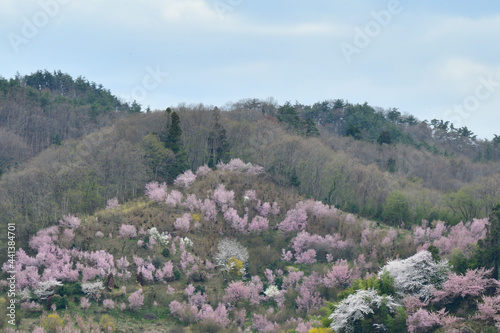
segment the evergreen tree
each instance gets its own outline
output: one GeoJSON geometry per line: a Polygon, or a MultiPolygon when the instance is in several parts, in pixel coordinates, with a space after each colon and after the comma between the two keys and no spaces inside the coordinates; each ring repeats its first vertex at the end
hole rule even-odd
{"type": "Polygon", "coordinates": [[[295,109],[294,106],[292,106],[290,102],[286,102],[283,106],[281,106],[278,110],[277,118],[282,122],[286,123],[287,124],[292,128],[299,132],[302,124],[302,120],[300,119],[299,115],[295,109]]]}
{"type": "Polygon", "coordinates": [[[493,268],[492,277],[498,279],[499,275],[500,257],[500,204],[497,204],[493,209],[489,219],[490,224],[487,227],[487,233],[486,238],[477,242],[477,248],[475,258],[477,267],[482,267],[493,268]]]}
{"type": "Polygon", "coordinates": [[[169,131],[171,122],[171,118],[170,116],[172,112],[170,108],[167,108],[165,114],[166,119],[165,120],[165,126],[163,130],[159,133],[158,137],[161,142],[163,142],[166,148],[168,143],[169,131]]]}
{"type": "Polygon", "coordinates": [[[392,144],[393,140],[390,132],[386,130],[386,131],[381,132],[381,133],[378,138],[377,141],[378,144],[381,145],[385,143],[386,144],[392,144]]]}
{"type": "Polygon", "coordinates": [[[362,135],[361,130],[359,127],[351,125],[347,130],[346,132],[346,136],[351,136],[356,140],[360,140],[362,139],[362,135]]]}
{"type": "Polygon", "coordinates": [[[171,113],[170,119],[171,117],[171,122],[170,126],[168,130],[168,136],[165,143],[166,148],[167,148],[171,149],[176,155],[181,149],[181,142],[182,130],[180,126],[180,119],[177,113],[175,111],[171,113]]]}
{"type": "Polygon", "coordinates": [[[62,142],[61,138],[58,132],[53,138],[52,143],[55,145],[59,146],[63,143],[62,142]]]}
{"type": "Polygon", "coordinates": [[[320,136],[320,133],[316,125],[311,117],[308,117],[305,122],[306,127],[306,131],[305,133],[306,137],[316,137],[320,136]]]}
{"type": "Polygon", "coordinates": [[[216,106],[213,111],[213,126],[209,134],[208,139],[209,158],[208,165],[209,167],[214,168],[220,161],[224,162],[228,162],[229,158],[229,144],[226,137],[226,131],[224,127],[220,124],[220,112],[216,106]]]}
{"type": "Polygon", "coordinates": [[[165,143],[165,147],[171,150],[175,155],[175,161],[172,166],[170,166],[167,172],[168,176],[168,181],[173,181],[178,175],[182,173],[188,168],[187,161],[187,157],[182,145],[182,130],[180,126],[180,118],[175,111],[170,114],[170,125],[168,131],[168,135],[165,143]]]}

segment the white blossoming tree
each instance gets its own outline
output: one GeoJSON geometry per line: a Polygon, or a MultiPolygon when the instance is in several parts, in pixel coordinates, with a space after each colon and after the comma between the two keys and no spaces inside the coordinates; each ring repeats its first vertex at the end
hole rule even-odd
{"type": "Polygon", "coordinates": [[[433,288],[439,289],[443,283],[447,280],[450,269],[447,261],[442,261],[438,262],[434,261],[430,252],[426,251],[421,251],[409,258],[402,260],[393,260],[387,263],[379,272],[379,276],[387,272],[394,278],[395,286],[398,294],[402,297],[406,295],[411,295],[416,296],[423,300],[428,300],[432,293],[433,288]]]}
{"type": "Polygon", "coordinates": [[[380,296],[377,291],[373,289],[369,289],[367,290],[359,290],[340,302],[332,313],[328,318],[332,321],[330,327],[334,332],[346,332],[344,333],[354,332],[356,325],[367,316],[375,313],[375,310],[380,308],[384,304],[387,308],[389,312],[394,313],[397,307],[400,306],[391,296],[380,296]]]}
{"type": "MultiPolygon", "coordinates": [[[[220,267],[225,271],[230,271],[233,267],[235,263],[235,259],[241,262],[244,272],[244,268],[248,261],[249,255],[247,249],[236,240],[234,239],[225,238],[220,241],[218,245],[218,250],[214,257],[216,263],[220,267]]],[[[242,275],[245,273],[241,271],[242,275]]]]}
{"type": "Polygon", "coordinates": [[[98,301],[101,295],[101,293],[104,289],[103,282],[99,280],[98,281],[92,282],[88,282],[82,283],[82,291],[90,298],[96,301],[98,301]]]}

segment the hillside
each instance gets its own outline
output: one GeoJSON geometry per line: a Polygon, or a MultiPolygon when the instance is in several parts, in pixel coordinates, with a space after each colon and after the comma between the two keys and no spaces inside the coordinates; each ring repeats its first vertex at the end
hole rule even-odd
{"type": "MultiPolygon", "coordinates": [[[[500,300],[497,295],[500,210],[500,139],[480,140],[465,127],[457,128],[445,120],[423,121],[392,108],[387,110],[337,99],[306,105],[249,99],[219,107],[183,104],[160,111],[142,113],[140,104],[126,105],[100,85],[59,72],[42,71],[0,82],[0,221],[5,230],[15,229],[15,237],[6,232],[0,237],[2,245],[15,241],[15,251],[0,252],[5,280],[14,267],[16,271],[17,323],[24,332],[57,331],[55,326],[66,325],[65,332],[112,330],[119,332],[283,332],[379,332],[417,332],[471,330],[495,333],[500,311],[500,300]],[[352,308],[364,309],[356,315],[352,308]]],[[[9,283],[1,284],[0,302],[11,300],[9,283]]]]}
{"type": "Polygon", "coordinates": [[[140,112],[140,107],[135,104],[131,106],[120,101],[101,85],[89,81],[82,77],[74,79],[69,75],[59,71],[52,73],[45,70],[7,80],[0,76],[0,174],[11,169],[28,160],[51,145],[60,145],[63,140],[80,138],[104,126],[110,125],[115,119],[122,118],[127,112],[140,112]]]}
{"type": "MultiPolygon", "coordinates": [[[[21,308],[17,317],[25,331],[34,331],[35,327],[66,326],[83,331],[90,330],[95,325],[120,332],[177,332],[188,326],[195,332],[234,331],[238,328],[259,332],[308,332],[324,325],[338,328],[339,332],[349,332],[348,327],[364,327],[363,332],[370,332],[372,323],[384,323],[392,332],[414,331],[441,327],[486,327],[493,318],[489,309],[497,300],[492,297],[495,284],[484,269],[465,271],[477,264],[482,255],[475,245],[478,240],[490,238],[487,218],[449,228],[441,221],[433,227],[424,225],[410,232],[396,228],[379,228],[376,224],[317,201],[305,200],[296,192],[273,184],[260,167],[232,159],[229,164],[219,163],[216,172],[203,165],[194,173],[188,171],[177,178],[173,187],[151,182],[145,185],[147,197],[120,204],[116,198],[108,201],[107,207],[91,215],[65,216],[56,224],[39,231],[29,239],[29,248],[18,250],[15,265],[21,308]],[[374,311],[372,315],[354,316],[342,308],[364,293],[374,298],[366,306],[374,311]],[[409,258],[388,263],[388,258],[409,258]],[[57,312],[41,314],[51,308],[57,312]],[[385,299],[382,308],[377,298],[385,299]],[[430,249],[416,254],[417,249],[430,249]]],[[[500,222],[498,210],[492,221],[500,222]]]]}

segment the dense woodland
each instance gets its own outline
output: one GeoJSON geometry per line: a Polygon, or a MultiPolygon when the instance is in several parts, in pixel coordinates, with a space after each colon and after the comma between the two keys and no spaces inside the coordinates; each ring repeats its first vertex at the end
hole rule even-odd
{"type": "MultiPolygon", "coordinates": [[[[121,320],[138,330],[163,331],[181,332],[186,326],[198,332],[225,331],[288,332],[422,332],[468,328],[493,332],[500,315],[500,298],[495,294],[498,283],[498,232],[500,217],[500,137],[495,135],[493,140],[481,140],[466,127],[456,128],[446,120],[420,120],[395,108],[386,109],[335,99],[308,105],[251,98],[222,106],[192,105],[169,106],[166,110],[141,110],[141,105],[123,103],[100,85],[59,72],[40,71],[33,74],[0,81],[0,219],[6,231],[8,222],[15,224],[19,266],[18,292],[31,293],[17,317],[26,332],[41,326],[51,333],[50,325],[65,326],[67,331],[128,330],[121,320]],[[421,281],[422,286],[408,286],[404,271],[430,276],[432,281],[421,281]],[[96,294],[83,292],[82,285],[100,281],[105,287],[96,294]],[[364,311],[349,315],[350,302],[364,311]],[[463,283],[465,288],[454,295],[451,286],[463,283]],[[84,329],[78,318],[96,321],[84,329]],[[39,280],[49,283],[43,295],[39,280]],[[152,288],[162,289],[158,299],[152,288]],[[57,297],[57,311],[50,311],[57,297]],[[103,317],[111,323],[98,325],[103,317]],[[424,266],[428,273],[416,272],[424,266]]],[[[0,261],[7,262],[7,253],[2,251],[0,261]]],[[[1,243],[7,244],[7,233],[2,233],[1,243]]]]}

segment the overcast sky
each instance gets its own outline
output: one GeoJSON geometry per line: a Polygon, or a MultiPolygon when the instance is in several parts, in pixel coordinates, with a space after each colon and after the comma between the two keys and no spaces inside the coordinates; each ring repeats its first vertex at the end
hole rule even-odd
{"type": "Polygon", "coordinates": [[[288,101],[309,104],[328,99],[341,98],[353,103],[364,103],[385,108],[397,107],[401,112],[413,114],[421,120],[434,118],[450,120],[457,126],[466,126],[482,138],[492,139],[493,134],[500,134],[500,0],[438,0],[419,1],[403,0],[157,0],[130,1],[105,0],[0,0],[0,74],[7,79],[19,74],[29,74],[40,69],[61,70],[75,77],[80,75],[105,87],[126,100],[135,99],[145,107],[161,109],[181,103],[201,103],[219,106],[245,98],[261,98],[274,97],[280,104],[288,101]]]}

